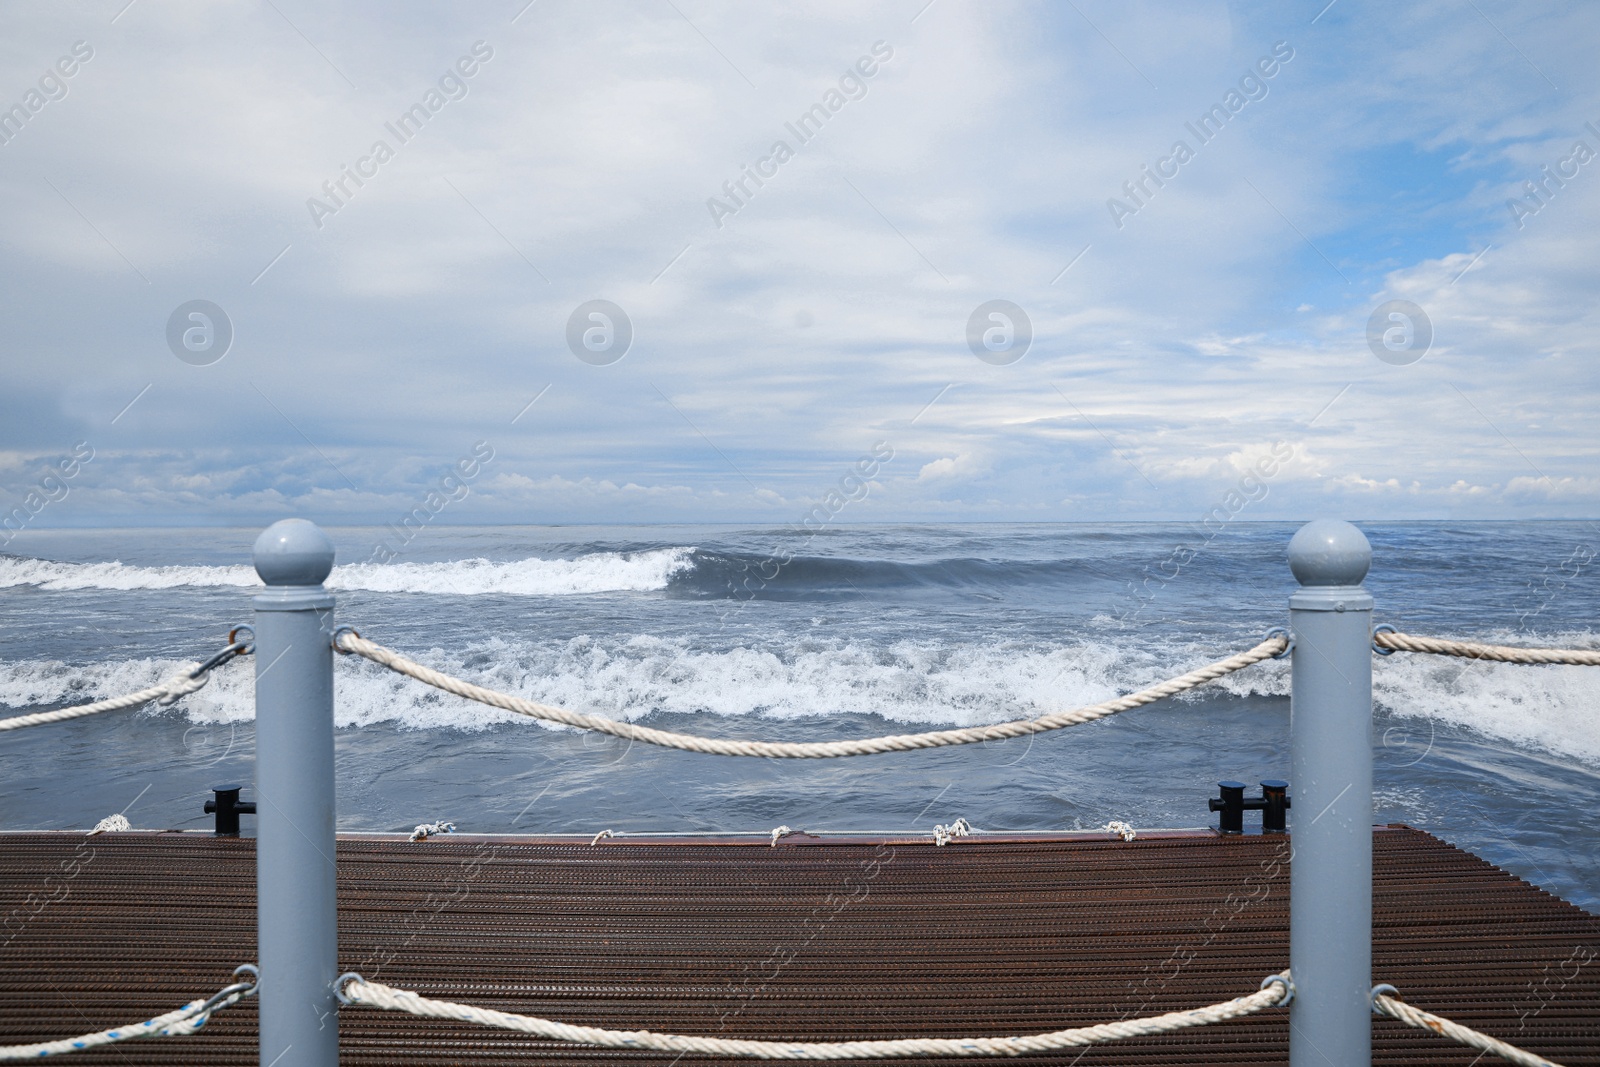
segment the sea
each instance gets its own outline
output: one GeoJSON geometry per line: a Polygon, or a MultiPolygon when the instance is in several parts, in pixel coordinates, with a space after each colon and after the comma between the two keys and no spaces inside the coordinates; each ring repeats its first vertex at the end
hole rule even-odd
{"type": "MultiPolygon", "coordinates": [[[[434,668],[546,703],[705,736],[825,740],[1001,721],[1105,700],[1249,647],[1287,620],[1287,544],[1297,524],[1237,522],[1211,529],[1188,523],[762,526],[428,526],[386,563],[370,562],[393,529],[329,527],[340,560],[330,579],[338,622],[434,668]]],[[[1288,662],[1269,661],[1177,698],[1069,729],[1002,742],[837,760],[765,760],[684,753],[540,723],[449,696],[352,656],[335,658],[338,824],[341,831],[402,831],[444,819],[464,832],[617,834],[859,830],[926,833],[962,817],[980,831],[1091,830],[1117,819],[1143,829],[1209,826],[1218,781],[1289,778],[1288,662]]],[[[1591,911],[1600,912],[1600,668],[1513,665],[1400,653],[1375,659],[1375,817],[1426,830],[1591,911]]],[[[59,708],[141,689],[222,648],[231,627],[251,620],[253,529],[23,530],[0,552],[0,714],[59,708]]],[[[137,828],[204,830],[211,787],[253,781],[253,660],[223,666],[205,688],[176,702],[0,734],[0,830],[83,829],[119,811],[137,828]]],[[[1376,620],[1410,633],[1526,645],[1598,648],[1600,525],[1584,522],[1362,522],[1372,546],[1376,620]]]]}

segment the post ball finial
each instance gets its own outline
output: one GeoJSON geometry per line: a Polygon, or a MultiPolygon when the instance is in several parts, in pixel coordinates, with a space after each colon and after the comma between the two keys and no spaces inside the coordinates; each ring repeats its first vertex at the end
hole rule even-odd
{"type": "Polygon", "coordinates": [[[1355,586],[1360,584],[1370,568],[1372,553],[1370,544],[1365,536],[1357,527],[1346,521],[1323,519],[1306,523],[1292,538],[1288,548],[1288,557],[1291,571],[1302,586],[1355,586]]]}
{"type": "Polygon", "coordinates": [[[331,574],[335,556],[334,545],[324,532],[314,523],[304,519],[293,518],[277,521],[261,533],[254,544],[253,559],[256,572],[268,586],[318,586],[331,574]]]}

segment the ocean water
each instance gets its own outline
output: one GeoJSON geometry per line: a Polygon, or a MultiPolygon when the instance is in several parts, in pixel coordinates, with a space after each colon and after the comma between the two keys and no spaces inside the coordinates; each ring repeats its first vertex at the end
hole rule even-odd
{"type": "MultiPolygon", "coordinates": [[[[813,536],[778,527],[443,527],[426,529],[390,563],[336,566],[337,620],[432,666],[549,703],[705,735],[810,740],[990,722],[1103,700],[1242,649],[1287,620],[1289,523],[1235,523],[1214,534],[1187,523],[1142,524],[835,526],[813,536]]],[[[962,817],[983,830],[1090,829],[1117,818],[1145,828],[1206,826],[1217,780],[1288,777],[1288,668],[1271,661],[1190,694],[1089,725],[1007,742],[831,761],[767,761],[686,754],[544,725],[448,696],[348,656],[335,661],[339,829],[392,832],[444,818],[471,832],[765,831],[781,824],[812,830],[919,830],[962,817]]],[[[1595,912],[1600,905],[1600,668],[1515,666],[1402,654],[1375,660],[1377,820],[1421,827],[1595,912]]],[[[221,647],[230,625],[250,620],[252,529],[25,531],[0,552],[0,714],[65,706],[138,689],[221,647]]],[[[120,810],[138,827],[204,829],[210,785],[252,781],[252,662],[242,660],[178,703],[0,734],[0,830],[81,828],[120,810]]],[[[1378,620],[1409,632],[1515,643],[1598,648],[1600,527],[1587,523],[1368,523],[1378,620]]],[[[383,529],[332,528],[340,560],[369,560],[383,529]]]]}

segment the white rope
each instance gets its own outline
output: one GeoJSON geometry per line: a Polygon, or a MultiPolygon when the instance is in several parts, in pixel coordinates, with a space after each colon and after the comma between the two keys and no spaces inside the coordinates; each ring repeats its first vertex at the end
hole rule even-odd
{"type": "Polygon", "coordinates": [[[1089,722],[1163,699],[1275,656],[1287,647],[1287,638],[1275,635],[1243,652],[1131,694],[1088,707],[1050,713],[1040,717],[984,726],[852,740],[817,742],[772,742],[736,739],[714,739],[660,730],[546,705],[478,686],[416,663],[347,629],[335,634],[334,645],[339,651],[358,655],[444,691],[517,714],[671,748],[712,754],[782,758],[831,758],[940,747],[1024,736],[1089,722]]]}
{"type": "Polygon", "coordinates": [[[103,1046],[131,1039],[192,1035],[206,1024],[214,1012],[224,1009],[255,993],[255,967],[247,965],[236,970],[235,975],[248,971],[253,979],[247,983],[234,983],[208,998],[197,999],[176,1010],[139,1023],[55,1041],[28,1045],[0,1046],[0,1061],[35,1059],[103,1046]]]}
{"type": "Polygon", "coordinates": [[[775,847],[780,838],[798,832],[785,825],[781,825],[771,831],[770,847],[775,847]]]}
{"type": "Polygon", "coordinates": [[[590,843],[591,847],[597,846],[600,841],[604,839],[614,837],[615,835],[613,830],[608,828],[602,830],[595,835],[590,843]]]}
{"type": "Polygon", "coordinates": [[[409,837],[409,841],[416,842],[421,841],[435,835],[452,833],[456,830],[453,822],[439,821],[439,822],[420,824],[416,826],[409,837]]]}
{"type": "Polygon", "coordinates": [[[921,1056],[1007,1056],[1081,1046],[1164,1033],[1231,1020],[1277,1005],[1288,997],[1287,973],[1269,978],[1258,992],[1222,1003],[1179,1012],[1032,1035],[982,1038],[915,1038],[837,1042],[783,1042],[674,1035],[641,1030],[621,1031],[571,1025],[549,1020],[422,997],[416,993],[365,980],[355,973],[341,976],[336,985],[341,1001],[416,1015],[475,1023],[593,1046],[766,1059],[832,1060],[921,1056]]]}
{"type": "Polygon", "coordinates": [[[1600,666],[1600,651],[1527,648],[1483,644],[1417,636],[1384,630],[1373,634],[1373,644],[1387,649],[1525,664],[1558,664],[1600,666]]]}
{"type": "Polygon", "coordinates": [[[1120,836],[1125,842],[1136,840],[1137,832],[1133,826],[1127,822],[1112,820],[1100,828],[1104,832],[1120,836]]]}
{"type": "Polygon", "coordinates": [[[101,819],[85,836],[92,836],[107,832],[122,832],[132,830],[131,824],[124,814],[118,813],[101,819]]]}
{"type": "Polygon", "coordinates": [[[1419,1009],[1381,991],[1386,990],[1397,993],[1393,986],[1381,985],[1374,989],[1372,999],[1375,1010],[1416,1028],[1427,1030],[1454,1041],[1495,1055],[1521,1067],[1560,1067],[1560,1065],[1462,1025],[1419,1009]]]}
{"type": "Polygon", "coordinates": [[[185,695],[197,691],[205,685],[210,676],[209,672],[201,672],[198,677],[191,677],[190,673],[199,669],[200,664],[194,663],[183,671],[158,685],[123,696],[79,706],[16,716],[0,719],[0,731],[58,722],[98,713],[136,706],[153,700],[168,705],[185,695]]]}
{"type": "Polygon", "coordinates": [[[955,821],[947,826],[936,824],[933,831],[934,843],[937,847],[942,847],[955,838],[966,837],[972,833],[972,826],[963,818],[958,817],[955,821]]]}

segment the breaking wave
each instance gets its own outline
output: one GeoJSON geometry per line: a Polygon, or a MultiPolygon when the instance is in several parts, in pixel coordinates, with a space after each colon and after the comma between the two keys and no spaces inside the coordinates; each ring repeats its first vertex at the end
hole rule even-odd
{"type": "MultiPolygon", "coordinates": [[[[353,564],[336,567],[327,582],[328,589],[420,594],[549,596],[611,592],[642,592],[666,589],[675,576],[693,569],[693,547],[675,547],[633,552],[597,552],[570,559],[529,558],[500,563],[480,558],[436,563],[353,564]]],[[[261,584],[251,566],[134,566],[117,562],[77,563],[0,556],[0,588],[31,586],[48,591],[79,590],[153,590],[183,587],[257,587],[261,584]]]]}
{"type": "MultiPolygon", "coordinates": [[[[404,650],[419,661],[485,685],[561,706],[629,720],[657,713],[696,713],[756,719],[787,719],[858,712],[917,726],[997,722],[1101,701],[1221,657],[1228,649],[1194,643],[1159,645],[1083,641],[1051,648],[1017,642],[956,646],[910,641],[875,646],[846,640],[803,641],[783,650],[741,647],[716,651],[696,650],[687,641],[640,636],[602,640],[585,636],[553,644],[492,639],[470,650],[404,650]]],[[[1494,664],[1429,656],[1396,656],[1375,663],[1375,697],[1380,710],[1399,717],[1420,717],[1472,731],[1486,739],[1557,754],[1600,767],[1600,720],[1591,711],[1600,701],[1600,673],[1591,668],[1494,664]]],[[[336,722],[344,728],[388,721],[409,728],[475,730],[522,718],[449,696],[353,657],[336,659],[336,722]]],[[[0,702],[17,710],[96,700],[151,685],[179,669],[176,660],[143,659],[117,664],[68,665],[43,659],[0,664],[0,702]]],[[[251,669],[240,663],[220,671],[207,687],[181,700],[177,709],[195,722],[239,722],[253,718],[251,669]]],[[[1198,691],[1187,699],[1288,697],[1288,664],[1268,661],[1198,691]]],[[[1569,646],[1594,644],[1587,634],[1543,639],[1569,646]]]]}

